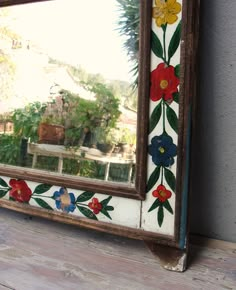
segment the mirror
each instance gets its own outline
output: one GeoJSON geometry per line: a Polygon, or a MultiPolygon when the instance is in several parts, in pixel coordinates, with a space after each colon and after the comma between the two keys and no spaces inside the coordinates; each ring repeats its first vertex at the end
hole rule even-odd
{"type": "Polygon", "coordinates": [[[0,81],[1,94],[0,109],[0,172],[9,176],[13,175],[21,178],[27,174],[28,179],[90,190],[135,198],[144,198],[146,171],[146,153],[149,76],[149,45],[151,1],[134,0],[130,1],[108,0],[55,0],[51,1],[4,1],[0,10],[1,23],[0,28],[1,33],[0,62],[2,74],[0,81]],[[132,9],[132,18],[128,17],[127,8],[132,9]],[[144,31],[139,31],[139,23],[144,23],[144,31]],[[15,5],[23,2],[35,2],[22,5],[15,5]]]}

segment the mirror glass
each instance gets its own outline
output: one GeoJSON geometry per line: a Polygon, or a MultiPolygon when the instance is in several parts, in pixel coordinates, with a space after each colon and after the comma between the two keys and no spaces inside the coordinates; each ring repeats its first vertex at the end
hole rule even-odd
{"type": "Polygon", "coordinates": [[[129,2],[133,4],[123,6],[119,0],[53,0],[0,8],[0,66],[1,70],[0,89],[0,164],[23,167],[89,179],[123,183],[132,187],[135,182],[136,157],[137,97],[138,56],[139,0],[129,2]]]}

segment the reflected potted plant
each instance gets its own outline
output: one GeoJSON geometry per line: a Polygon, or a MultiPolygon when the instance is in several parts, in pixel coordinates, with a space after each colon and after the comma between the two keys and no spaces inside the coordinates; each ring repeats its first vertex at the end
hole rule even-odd
{"type": "Polygon", "coordinates": [[[66,90],[61,90],[53,100],[47,104],[39,127],[39,142],[41,143],[62,144],[75,146],[83,130],[84,127],[89,127],[96,136],[100,136],[97,140],[101,143],[109,144],[109,148],[114,147],[114,138],[110,129],[115,127],[117,120],[120,115],[119,106],[119,101],[104,84],[98,83],[86,86],[85,89],[94,94],[94,100],[88,100],[78,95],[66,90]]]}
{"type": "Polygon", "coordinates": [[[62,96],[58,94],[52,101],[47,103],[45,110],[40,123],[39,126],[38,132],[39,138],[38,142],[40,143],[53,144],[64,144],[65,133],[64,118],[63,114],[64,106],[64,101],[62,96]]]}
{"type": "Polygon", "coordinates": [[[119,101],[104,84],[98,83],[83,83],[84,89],[88,91],[93,95],[93,99],[87,99],[66,90],[62,90],[64,105],[63,113],[67,114],[65,118],[67,124],[65,124],[66,130],[65,134],[66,136],[65,145],[76,145],[82,134],[85,127],[89,127],[91,131],[95,136],[98,149],[105,153],[110,152],[116,143],[111,129],[115,127],[121,112],[119,110],[119,101]]]}
{"type": "Polygon", "coordinates": [[[136,143],[136,134],[137,133],[133,132],[127,128],[121,128],[120,130],[120,134],[119,145],[122,149],[122,152],[129,152],[135,149],[131,149],[135,147],[136,143]]]}
{"type": "Polygon", "coordinates": [[[112,139],[112,141],[115,145],[113,152],[114,153],[122,154],[122,156],[128,159],[130,159],[134,157],[136,145],[136,134],[127,128],[119,127],[120,128],[115,128],[111,129],[107,137],[108,140],[112,139]]]}
{"type": "Polygon", "coordinates": [[[101,129],[96,131],[96,135],[97,141],[98,141],[97,146],[99,150],[106,154],[112,153],[114,149],[118,142],[118,138],[117,131],[115,128],[98,128],[101,129]]]}

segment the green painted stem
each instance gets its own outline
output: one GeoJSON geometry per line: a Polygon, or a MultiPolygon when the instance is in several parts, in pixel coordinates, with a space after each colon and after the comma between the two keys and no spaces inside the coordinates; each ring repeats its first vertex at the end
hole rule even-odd
{"type": "Polygon", "coordinates": [[[165,103],[163,99],[162,99],[163,113],[163,133],[165,133],[166,132],[165,127],[165,118],[166,114],[165,109],[165,103]]]}
{"type": "Polygon", "coordinates": [[[2,190],[8,191],[12,188],[10,187],[2,187],[4,188],[0,187],[0,190],[2,190]]]}
{"type": "Polygon", "coordinates": [[[74,204],[84,206],[86,207],[90,207],[86,204],[84,204],[82,203],[77,202],[74,204]]]}
{"type": "Polygon", "coordinates": [[[30,197],[35,198],[49,198],[53,199],[53,196],[47,196],[41,195],[43,196],[36,194],[34,194],[30,197]]]}
{"type": "Polygon", "coordinates": [[[162,165],[161,170],[161,183],[163,186],[164,174],[164,167],[162,165]]]}
{"type": "Polygon", "coordinates": [[[168,64],[167,60],[166,49],[166,34],[167,24],[166,24],[162,26],[163,32],[163,43],[164,57],[163,61],[167,64],[168,64]]]}

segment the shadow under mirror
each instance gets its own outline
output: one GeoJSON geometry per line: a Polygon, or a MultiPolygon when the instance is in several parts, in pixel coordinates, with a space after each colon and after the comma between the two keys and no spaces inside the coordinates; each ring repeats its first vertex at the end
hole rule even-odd
{"type": "Polygon", "coordinates": [[[119,183],[131,187],[135,187],[136,165],[136,150],[138,103],[138,87],[140,0],[129,1],[129,5],[119,0],[59,0],[54,0],[2,7],[0,11],[0,36],[1,40],[0,53],[1,76],[0,81],[0,164],[15,166],[71,176],[81,179],[88,179],[119,183]]]}

